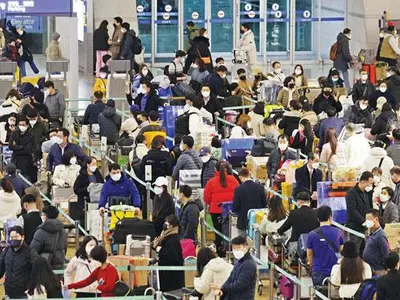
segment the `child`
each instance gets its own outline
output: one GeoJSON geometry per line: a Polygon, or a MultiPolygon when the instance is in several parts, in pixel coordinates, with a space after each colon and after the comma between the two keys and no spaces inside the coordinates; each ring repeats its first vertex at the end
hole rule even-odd
{"type": "Polygon", "coordinates": [[[100,77],[96,78],[96,80],[93,89],[93,93],[97,92],[99,91],[103,93],[103,99],[106,99],[107,95],[107,84],[108,80],[107,77],[109,73],[108,72],[108,67],[102,67],[100,70],[100,77]]]}

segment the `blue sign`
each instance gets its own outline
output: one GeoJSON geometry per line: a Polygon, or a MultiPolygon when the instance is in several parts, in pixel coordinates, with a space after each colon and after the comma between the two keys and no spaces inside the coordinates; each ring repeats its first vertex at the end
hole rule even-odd
{"type": "Polygon", "coordinates": [[[42,31],[41,17],[39,16],[10,16],[6,19],[10,20],[12,25],[16,27],[21,26],[28,32],[31,33],[41,33],[42,31]]]}
{"type": "Polygon", "coordinates": [[[10,15],[10,14],[19,15],[47,15],[45,16],[54,15],[61,15],[70,16],[72,13],[72,0],[0,0],[0,13],[10,15]]]}

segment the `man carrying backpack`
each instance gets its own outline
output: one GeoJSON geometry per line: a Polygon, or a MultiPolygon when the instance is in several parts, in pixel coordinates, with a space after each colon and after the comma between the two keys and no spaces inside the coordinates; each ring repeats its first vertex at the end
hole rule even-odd
{"type": "Polygon", "coordinates": [[[139,67],[137,63],[134,62],[135,54],[140,54],[142,50],[141,40],[137,37],[135,31],[132,29],[130,29],[130,24],[125,22],[126,23],[122,23],[121,28],[121,32],[125,33],[121,43],[121,48],[120,52],[119,59],[124,60],[130,60],[131,64],[131,69],[135,69],[135,72],[138,73],[139,71],[139,67]]]}
{"type": "Polygon", "coordinates": [[[198,170],[202,169],[203,163],[199,156],[199,155],[196,151],[192,149],[194,145],[194,139],[190,136],[184,136],[182,140],[180,145],[180,149],[182,152],[178,160],[172,175],[175,181],[179,179],[179,174],[180,170],[198,170]]]}

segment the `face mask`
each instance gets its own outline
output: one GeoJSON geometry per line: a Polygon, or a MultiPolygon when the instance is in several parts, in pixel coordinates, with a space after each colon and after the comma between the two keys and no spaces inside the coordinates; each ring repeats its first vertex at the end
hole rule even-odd
{"type": "Polygon", "coordinates": [[[360,109],[363,110],[367,109],[368,105],[362,104],[360,104],[360,109]]]}
{"type": "Polygon", "coordinates": [[[288,83],[288,87],[291,89],[292,89],[296,86],[295,85],[294,83],[290,83],[289,85],[288,83]]]}
{"type": "Polygon", "coordinates": [[[76,157],[72,157],[70,160],[70,164],[73,165],[74,165],[78,162],[77,161],[76,157]]]}
{"type": "Polygon", "coordinates": [[[37,122],[37,120],[30,120],[29,122],[32,128],[33,126],[34,128],[34,126],[37,122]]]}
{"type": "Polygon", "coordinates": [[[370,220],[366,220],[363,225],[369,229],[373,227],[374,225],[374,221],[370,220]]]}
{"type": "Polygon", "coordinates": [[[208,33],[204,33],[203,36],[203,37],[208,38],[209,37],[208,33]]]}
{"type": "Polygon", "coordinates": [[[47,89],[45,89],[44,92],[44,98],[47,98],[50,94],[49,90],[47,89]]]}
{"type": "Polygon", "coordinates": [[[198,69],[199,67],[199,66],[195,64],[194,63],[192,67],[195,69],[198,69]]]}
{"type": "Polygon", "coordinates": [[[142,70],[142,72],[143,76],[147,76],[148,74],[148,70],[142,70]]]}
{"type": "Polygon", "coordinates": [[[210,159],[210,156],[206,155],[208,156],[202,156],[201,159],[203,163],[207,163],[210,159]]]}
{"type": "Polygon", "coordinates": [[[22,242],[22,240],[10,240],[10,243],[11,247],[15,248],[19,248],[21,246],[22,242]]]}
{"type": "Polygon", "coordinates": [[[107,77],[107,73],[100,73],[100,78],[105,79],[107,77]]]}
{"type": "Polygon", "coordinates": [[[204,91],[201,92],[203,97],[206,98],[208,98],[210,96],[210,92],[208,91],[206,91],[202,92],[204,91]]]}
{"type": "Polygon", "coordinates": [[[169,226],[169,223],[165,222],[167,223],[164,223],[163,228],[165,230],[167,230],[169,226]]]}
{"type": "Polygon", "coordinates": [[[285,151],[288,147],[288,144],[286,143],[282,143],[284,144],[279,144],[278,146],[281,151],[285,151]]]}
{"type": "Polygon", "coordinates": [[[239,260],[243,258],[245,254],[243,251],[239,250],[233,250],[232,252],[235,258],[235,259],[239,260]]]}
{"type": "Polygon", "coordinates": [[[387,202],[390,198],[389,199],[389,195],[384,194],[382,195],[381,193],[380,198],[380,200],[383,202],[387,202]]]}
{"type": "Polygon", "coordinates": [[[15,122],[16,123],[14,120],[10,121],[12,120],[8,120],[8,124],[14,126],[15,126],[15,122]]]}
{"type": "Polygon", "coordinates": [[[57,136],[53,136],[49,139],[52,141],[56,142],[58,138],[57,136]]]}
{"type": "Polygon", "coordinates": [[[184,66],[186,59],[184,58],[182,58],[181,61],[181,62],[184,66]]]}
{"type": "Polygon", "coordinates": [[[329,91],[325,91],[322,93],[326,96],[330,96],[331,94],[331,92],[329,91]]]}
{"type": "Polygon", "coordinates": [[[125,31],[124,28],[123,30],[122,28],[121,31],[124,35],[125,31]]]}
{"type": "Polygon", "coordinates": [[[239,76],[239,79],[242,80],[246,80],[246,75],[243,75],[239,76]]]}
{"type": "Polygon", "coordinates": [[[183,152],[185,149],[184,145],[182,144],[180,144],[179,149],[181,149],[179,150],[183,152]]]}
{"type": "Polygon", "coordinates": [[[161,195],[163,193],[164,189],[161,187],[155,186],[157,187],[154,187],[155,194],[157,195],[161,195]]]}
{"type": "Polygon", "coordinates": [[[97,167],[98,166],[89,166],[89,169],[92,173],[96,171],[97,167]]]}
{"type": "Polygon", "coordinates": [[[273,71],[277,74],[281,73],[281,68],[278,68],[273,71]]]}
{"type": "Polygon", "coordinates": [[[222,73],[221,78],[225,79],[223,78],[226,78],[226,74],[223,74],[222,73]]]}
{"type": "Polygon", "coordinates": [[[319,167],[319,163],[313,163],[312,166],[313,169],[318,169],[319,167]]]}
{"type": "Polygon", "coordinates": [[[373,190],[373,187],[371,186],[367,186],[365,189],[366,192],[369,192],[373,190]]]}
{"type": "Polygon", "coordinates": [[[381,178],[380,177],[375,175],[374,178],[374,182],[375,184],[379,184],[381,180],[381,178]]]}
{"type": "Polygon", "coordinates": [[[42,215],[41,218],[43,224],[47,219],[45,215],[42,215]]]}
{"type": "Polygon", "coordinates": [[[387,90],[387,88],[386,87],[383,87],[379,88],[379,89],[381,93],[385,93],[387,90]]]}
{"type": "Polygon", "coordinates": [[[90,256],[90,254],[92,250],[94,247],[94,246],[88,243],[85,247],[85,251],[88,256],[90,256]]]}
{"type": "Polygon", "coordinates": [[[26,132],[26,131],[28,127],[24,126],[19,126],[19,129],[22,133],[26,132]]]}
{"type": "Polygon", "coordinates": [[[120,174],[122,173],[117,173],[119,174],[114,174],[110,175],[111,179],[115,182],[119,181],[120,180],[122,175],[120,174]]]}
{"type": "Polygon", "coordinates": [[[332,81],[335,82],[337,82],[339,78],[333,77],[332,76],[332,81]]]}
{"type": "Polygon", "coordinates": [[[59,137],[55,137],[57,138],[56,143],[60,145],[63,143],[63,139],[59,137]]]}
{"type": "Polygon", "coordinates": [[[391,76],[391,73],[389,72],[388,71],[386,75],[387,77],[387,78],[391,76]]]}
{"type": "Polygon", "coordinates": [[[300,69],[296,69],[295,72],[296,75],[301,75],[302,74],[302,70],[300,69]]]}
{"type": "Polygon", "coordinates": [[[363,74],[362,76],[361,74],[361,80],[366,81],[368,79],[368,75],[367,74],[363,74]]]}

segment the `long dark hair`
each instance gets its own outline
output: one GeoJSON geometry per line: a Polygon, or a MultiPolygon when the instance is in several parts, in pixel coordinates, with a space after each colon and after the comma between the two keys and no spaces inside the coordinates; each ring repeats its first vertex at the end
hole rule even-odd
{"type": "Polygon", "coordinates": [[[36,288],[39,294],[42,294],[46,292],[53,291],[57,289],[61,289],[60,283],[57,277],[53,272],[51,267],[47,259],[43,257],[39,257],[35,259],[33,264],[31,276],[31,282],[28,291],[28,295],[33,295],[36,288]],[[41,290],[44,285],[45,291],[41,290]]]}
{"type": "Polygon", "coordinates": [[[203,73],[204,72],[206,71],[206,66],[204,62],[201,58],[197,58],[195,61],[195,62],[199,67],[199,72],[203,73]]]}
{"type": "Polygon", "coordinates": [[[205,247],[200,249],[197,255],[197,268],[198,276],[201,276],[203,272],[204,268],[212,259],[216,258],[216,254],[209,248],[207,247],[205,247]]]}
{"type": "Polygon", "coordinates": [[[106,20],[104,20],[100,23],[99,28],[105,29],[103,30],[108,30],[108,28],[107,28],[109,24],[110,23],[106,20]]]}
{"type": "Polygon", "coordinates": [[[337,136],[334,128],[327,128],[325,134],[325,144],[328,143],[330,144],[331,149],[331,153],[329,159],[328,157],[328,162],[332,157],[332,156],[336,154],[337,150],[338,142],[337,136]]]}
{"type": "Polygon", "coordinates": [[[9,179],[5,178],[3,178],[0,183],[1,187],[4,191],[6,193],[12,193],[14,191],[14,187],[12,183],[9,179]]]}
{"type": "Polygon", "coordinates": [[[216,170],[219,172],[220,176],[220,185],[224,188],[228,187],[227,186],[226,178],[227,174],[227,166],[225,161],[223,160],[216,162],[216,170]]]}
{"type": "Polygon", "coordinates": [[[267,219],[272,222],[278,222],[286,218],[287,215],[282,203],[282,199],[281,198],[277,196],[273,196],[270,201],[269,206],[269,210],[268,214],[267,219]]]}
{"type": "Polygon", "coordinates": [[[83,260],[88,260],[89,258],[86,252],[86,245],[92,240],[96,242],[96,245],[99,245],[98,240],[93,236],[85,236],[80,246],[76,252],[75,256],[78,258],[85,259],[83,260]]]}
{"type": "Polygon", "coordinates": [[[363,277],[364,267],[363,260],[359,257],[353,258],[349,258],[343,257],[340,264],[341,276],[341,284],[351,284],[360,283],[363,281],[363,277]]]}
{"type": "Polygon", "coordinates": [[[314,139],[314,131],[313,131],[311,123],[306,119],[302,119],[300,122],[300,123],[304,128],[304,134],[308,141],[310,141],[314,139]]]}

